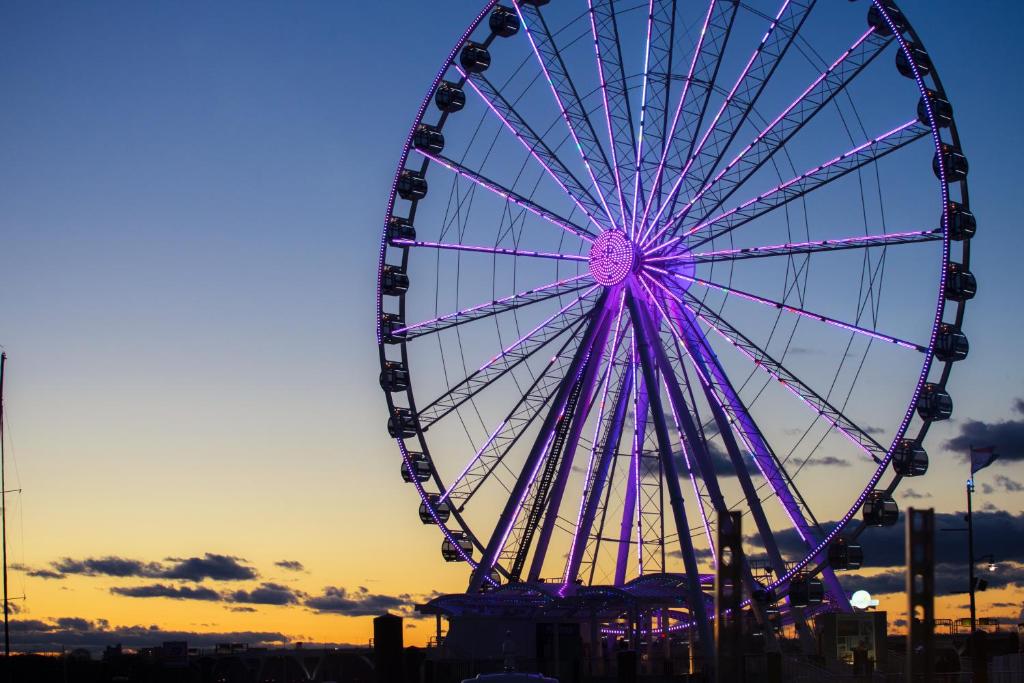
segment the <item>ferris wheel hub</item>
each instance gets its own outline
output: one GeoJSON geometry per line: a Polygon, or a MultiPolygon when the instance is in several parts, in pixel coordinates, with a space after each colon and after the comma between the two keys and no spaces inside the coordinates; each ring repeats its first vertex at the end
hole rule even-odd
{"type": "Polygon", "coordinates": [[[635,244],[620,230],[608,230],[599,235],[593,244],[589,253],[589,263],[590,271],[595,280],[601,284],[609,287],[617,285],[624,281],[630,274],[636,270],[640,263],[639,251],[635,244]]]}

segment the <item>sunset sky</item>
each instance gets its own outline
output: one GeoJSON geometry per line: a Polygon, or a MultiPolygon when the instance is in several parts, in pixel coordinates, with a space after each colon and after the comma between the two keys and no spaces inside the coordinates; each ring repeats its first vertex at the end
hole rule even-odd
{"type": "MultiPolygon", "coordinates": [[[[365,643],[371,636],[370,616],[387,609],[404,614],[433,593],[465,590],[466,566],[441,562],[438,533],[416,518],[417,497],[398,480],[398,450],[386,434],[374,329],[377,252],[388,189],[408,126],[439,65],[481,3],[469,0],[439,3],[221,2],[6,3],[0,17],[0,346],[9,354],[4,414],[10,496],[8,527],[17,642],[36,648],[113,643],[144,645],[182,634],[197,645],[223,641],[365,643]]],[[[954,420],[938,424],[927,437],[932,470],[900,489],[900,506],[935,507],[941,526],[955,525],[964,506],[965,444],[998,445],[1003,459],[977,476],[978,554],[993,553],[1002,565],[979,600],[980,614],[1024,620],[1024,372],[1018,357],[1024,326],[1019,304],[1024,236],[1019,215],[1021,130],[1019,26],[1024,25],[1024,6],[1012,3],[959,3],[952,0],[905,0],[900,4],[928,45],[950,96],[971,168],[971,203],[980,224],[971,257],[980,292],[966,314],[972,356],[953,372],[954,420]]],[[[846,584],[879,593],[893,620],[904,610],[901,525],[865,540],[870,567],[846,584]]],[[[940,537],[940,590],[967,583],[947,571],[965,555],[962,534],[940,537]]],[[[967,616],[963,594],[939,598],[939,617],[967,616]]],[[[407,643],[420,644],[433,633],[431,619],[407,621],[407,643]]],[[[803,491],[812,504],[829,495],[823,488],[803,491]]]]}

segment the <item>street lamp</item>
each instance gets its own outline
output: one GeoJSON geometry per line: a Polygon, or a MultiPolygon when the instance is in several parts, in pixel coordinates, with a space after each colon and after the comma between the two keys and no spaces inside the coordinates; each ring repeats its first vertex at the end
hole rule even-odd
{"type": "Polygon", "coordinates": [[[990,572],[995,572],[998,567],[995,561],[993,554],[982,555],[979,559],[978,557],[979,562],[983,562],[988,561],[988,567],[987,567],[990,572]]]}

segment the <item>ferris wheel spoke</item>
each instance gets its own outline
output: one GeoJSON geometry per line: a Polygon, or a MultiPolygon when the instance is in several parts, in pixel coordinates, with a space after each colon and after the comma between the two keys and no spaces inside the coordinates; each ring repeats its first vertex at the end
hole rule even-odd
{"type": "MultiPolygon", "coordinates": [[[[661,193],[666,171],[672,171],[681,180],[686,162],[693,150],[693,146],[703,121],[718,74],[738,8],[738,3],[731,0],[710,0],[707,12],[671,123],[667,123],[667,109],[661,136],[662,146],[640,224],[644,237],[648,234],[648,218],[652,209],[656,209],[656,216],[661,214],[665,205],[661,200],[661,193]],[[675,154],[673,165],[669,166],[668,157],[674,150],[675,154]]],[[[670,67],[666,72],[666,81],[671,71],[670,67]]]]}
{"type": "Polygon", "coordinates": [[[678,224],[686,216],[692,213],[701,221],[705,220],[782,148],[816,115],[821,111],[862,72],[892,42],[892,38],[879,36],[872,27],[863,34],[826,69],[787,107],[773,120],[743,149],[709,181],[670,219],[669,223],[678,224]]]}
{"type": "Polygon", "coordinates": [[[637,228],[638,210],[642,210],[644,203],[644,191],[643,176],[646,167],[654,168],[660,156],[664,141],[671,90],[676,17],[676,0],[649,0],[643,76],[637,138],[635,153],[634,182],[630,211],[631,219],[629,234],[633,238],[637,228]]]}
{"type": "Polygon", "coordinates": [[[602,206],[567,167],[558,155],[528,123],[507,98],[482,74],[470,74],[457,67],[470,86],[504,125],[522,144],[545,170],[554,181],[589,219],[599,232],[607,229],[612,226],[602,218],[597,217],[603,213],[602,206]]]}
{"type": "MultiPolygon", "coordinates": [[[[538,495],[534,485],[545,462],[549,464],[552,459],[549,454],[552,447],[561,448],[564,443],[575,405],[584,389],[585,375],[592,364],[591,359],[600,335],[607,333],[609,312],[604,304],[607,300],[604,294],[588,323],[587,328],[568,368],[564,381],[560,383],[556,396],[550,405],[544,421],[493,531],[479,564],[473,574],[469,588],[470,592],[478,591],[505,548],[510,535],[531,491],[538,495]]],[[[515,572],[510,572],[510,576],[517,576],[515,572]]]]}
{"type": "Polygon", "coordinates": [[[562,366],[568,363],[567,354],[574,341],[580,337],[583,326],[581,321],[574,334],[570,335],[502,421],[493,431],[459,474],[440,497],[439,502],[449,499],[461,511],[494,473],[505,457],[554,396],[565,377],[565,370],[562,366]]]}
{"type": "Polygon", "coordinates": [[[416,152],[426,158],[451,171],[463,178],[497,195],[506,201],[527,210],[542,219],[588,242],[593,242],[595,235],[587,229],[580,226],[531,200],[463,165],[439,154],[434,154],[417,148],[416,152]]]}
{"type": "Polygon", "coordinates": [[[598,304],[588,307],[584,305],[585,299],[600,288],[594,285],[498,354],[485,364],[429,403],[419,413],[420,422],[425,430],[510,372],[587,317],[591,317],[600,310],[603,292],[598,304]]]}
{"type": "Polygon", "coordinates": [[[625,198],[625,188],[629,182],[636,153],[634,124],[622,57],[622,50],[613,0],[588,0],[591,27],[595,45],[597,69],[602,93],[611,157],[610,163],[612,168],[621,219],[620,226],[632,223],[631,208],[625,198]]]}
{"type": "Polygon", "coordinates": [[[617,225],[616,221],[608,204],[607,195],[616,192],[612,169],[585,107],[554,38],[545,22],[538,6],[515,0],[515,5],[537,61],[549,84],[558,108],[578,149],[600,203],[608,220],[608,225],[617,225]]]}
{"type": "Polygon", "coordinates": [[[404,334],[407,341],[426,335],[433,334],[478,320],[492,317],[578,291],[592,285],[590,274],[583,274],[530,289],[492,301],[466,308],[396,330],[393,334],[404,334]]]}
{"type": "Polygon", "coordinates": [[[713,646],[703,593],[698,581],[693,580],[700,575],[679,481],[679,476],[672,451],[672,443],[665,421],[660,392],[660,385],[656,369],[659,364],[655,351],[661,349],[646,313],[637,298],[630,293],[627,300],[634,329],[636,333],[638,354],[641,368],[646,384],[653,389],[644,392],[650,403],[650,411],[657,438],[659,454],[665,469],[665,477],[686,573],[690,579],[687,583],[689,609],[696,622],[701,646],[709,662],[713,654],[713,646]]]}
{"type": "Polygon", "coordinates": [[[658,263],[663,264],[673,261],[683,261],[697,263],[710,263],[724,261],[732,261],[779,256],[789,256],[855,249],[862,249],[939,241],[943,239],[942,229],[926,230],[851,237],[745,248],[729,249],[704,252],[686,252],[662,256],[655,256],[644,258],[645,263],[658,263]]]}
{"type": "Polygon", "coordinates": [[[930,134],[931,129],[915,118],[844,153],[751,199],[716,217],[702,222],[681,234],[685,238],[704,232],[689,249],[695,249],[794,200],[802,197],[857,169],[876,162],[887,155],[912,143],[930,134]]]}
{"type": "Polygon", "coordinates": [[[900,339],[884,333],[807,310],[797,306],[759,296],[739,289],[723,285],[699,278],[648,266],[647,268],[667,277],[671,277],[684,282],[694,283],[726,294],[781,310],[812,320],[825,323],[841,329],[922,353],[929,353],[929,347],[900,339]]]}
{"type": "Polygon", "coordinates": [[[424,241],[406,240],[398,239],[391,242],[397,246],[443,250],[461,251],[494,255],[534,258],[573,261],[588,261],[588,256],[568,253],[542,252],[512,248],[492,247],[477,245],[470,245],[458,243],[444,243],[424,241]]]}
{"type": "MultiPolygon", "coordinates": [[[[684,186],[688,195],[696,193],[706,182],[720,162],[795,38],[814,5],[816,0],[784,0],[777,14],[692,153],[674,183],[667,200],[647,225],[653,229],[667,208],[669,217],[684,186]]],[[[664,232],[663,228],[653,239],[657,239],[664,232]]]]}
{"type": "Polygon", "coordinates": [[[775,379],[819,416],[834,427],[877,464],[881,464],[888,450],[880,444],[865,430],[857,425],[827,400],[808,386],[769,354],[691,294],[684,292],[683,297],[687,300],[682,304],[707,326],[732,345],[751,361],[755,366],[775,379]]]}

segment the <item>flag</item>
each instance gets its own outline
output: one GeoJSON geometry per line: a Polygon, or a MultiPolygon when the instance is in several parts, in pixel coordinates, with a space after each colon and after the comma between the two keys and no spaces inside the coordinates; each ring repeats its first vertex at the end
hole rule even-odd
{"type": "Polygon", "coordinates": [[[998,458],[994,445],[989,447],[979,448],[972,447],[970,451],[971,467],[971,475],[988,466],[998,458]]]}

